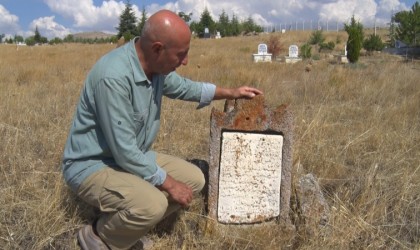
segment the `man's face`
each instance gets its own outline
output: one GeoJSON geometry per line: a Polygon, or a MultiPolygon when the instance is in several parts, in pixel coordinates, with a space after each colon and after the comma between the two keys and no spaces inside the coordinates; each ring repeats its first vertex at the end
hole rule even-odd
{"type": "Polygon", "coordinates": [[[177,70],[175,69],[182,65],[187,65],[188,61],[189,44],[186,46],[181,46],[165,47],[162,52],[161,63],[161,70],[163,74],[168,74],[171,72],[177,70]]]}

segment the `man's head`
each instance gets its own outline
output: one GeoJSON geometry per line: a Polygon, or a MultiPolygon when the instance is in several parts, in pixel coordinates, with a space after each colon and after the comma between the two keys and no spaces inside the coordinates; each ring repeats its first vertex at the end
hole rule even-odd
{"type": "Polygon", "coordinates": [[[147,73],[167,74],[173,71],[181,65],[186,65],[188,62],[188,54],[191,36],[191,33],[189,28],[185,21],[173,12],[166,10],[161,10],[152,15],[145,24],[140,39],[140,48],[144,62],[142,62],[142,66],[147,73]]]}

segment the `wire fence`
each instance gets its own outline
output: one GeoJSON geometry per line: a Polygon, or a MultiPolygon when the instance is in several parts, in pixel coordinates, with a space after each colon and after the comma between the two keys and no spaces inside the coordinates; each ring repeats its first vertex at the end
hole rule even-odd
{"type": "MultiPolygon", "coordinates": [[[[263,30],[266,32],[294,31],[308,31],[314,30],[333,31],[337,32],[344,29],[344,21],[324,21],[316,20],[318,21],[310,20],[308,21],[301,21],[287,22],[279,23],[271,25],[263,26],[263,30]]],[[[384,29],[388,29],[390,24],[378,24],[374,19],[373,21],[367,22],[362,23],[364,28],[384,29]]]]}

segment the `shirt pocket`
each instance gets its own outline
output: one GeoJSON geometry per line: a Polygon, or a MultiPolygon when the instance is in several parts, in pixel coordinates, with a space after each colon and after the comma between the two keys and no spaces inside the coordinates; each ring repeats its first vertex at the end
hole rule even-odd
{"type": "Polygon", "coordinates": [[[147,112],[145,111],[141,112],[135,112],[134,111],[133,116],[135,127],[135,132],[137,136],[138,136],[142,129],[145,127],[146,117],[147,112]]]}

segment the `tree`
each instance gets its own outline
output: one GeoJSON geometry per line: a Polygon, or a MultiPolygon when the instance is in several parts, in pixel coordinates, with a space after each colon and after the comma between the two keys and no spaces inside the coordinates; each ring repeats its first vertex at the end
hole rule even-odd
{"type": "Polygon", "coordinates": [[[240,34],[240,25],[237,17],[234,13],[232,17],[232,19],[230,25],[230,29],[232,33],[233,36],[236,36],[240,34]]]}
{"type": "Polygon", "coordinates": [[[31,37],[27,37],[25,40],[26,45],[31,46],[35,45],[36,43],[35,38],[34,40],[34,36],[29,36],[31,37]]]}
{"type": "Polygon", "coordinates": [[[185,14],[187,13],[182,12],[178,12],[178,16],[182,18],[186,23],[190,22],[191,18],[193,14],[194,13],[185,14]]]}
{"type": "Polygon", "coordinates": [[[255,24],[252,18],[253,17],[248,17],[248,19],[244,22],[242,24],[242,29],[246,34],[249,33],[250,33],[254,31],[254,28],[255,24]]]}
{"type": "Polygon", "coordinates": [[[131,5],[130,0],[127,0],[125,5],[125,9],[124,10],[120,16],[120,20],[119,25],[116,29],[118,30],[118,35],[117,33],[118,38],[122,37],[123,35],[126,40],[127,41],[136,36],[137,32],[136,21],[136,17],[134,12],[132,8],[132,3],[131,5]]]}
{"type": "Polygon", "coordinates": [[[353,63],[357,62],[360,56],[360,50],[362,49],[363,41],[363,25],[359,22],[355,20],[354,16],[352,16],[350,23],[351,24],[344,24],[344,28],[347,33],[348,33],[347,50],[347,57],[350,62],[353,63]]]}
{"type": "Polygon", "coordinates": [[[0,43],[4,42],[3,41],[4,36],[5,38],[5,34],[1,34],[0,37],[0,43]]]}
{"type": "Polygon", "coordinates": [[[41,43],[41,35],[39,31],[37,26],[36,25],[35,33],[34,38],[33,36],[35,43],[41,43]]]}
{"type": "Polygon", "coordinates": [[[417,0],[409,11],[402,11],[395,14],[392,18],[392,23],[395,22],[396,24],[396,38],[408,44],[415,45],[419,45],[420,35],[420,5],[417,0]]]}
{"type": "Polygon", "coordinates": [[[222,12],[219,17],[219,20],[216,26],[218,31],[220,31],[220,33],[222,37],[231,36],[232,34],[231,30],[230,29],[229,18],[227,14],[226,14],[224,10],[222,10],[222,12]]]}
{"type": "Polygon", "coordinates": [[[24,40],[23,36],[17,35],[14,36],[14,41],[15,43],[24,42],[24,40]]]}
{"type": "Polygon", "coordinates": [[[383,50],[385,45],[384,44],[382,41],[381,37],[378,35],[372,34],[366,39],[365,39],[363,44],[363,48],[370,52],[373,51],[381,51],[383,50]]]}
{"type": "Polygon", "coordinates": [[[204,34],[204,29],[207,28],[208,28],[210,33],[214,33],[215,29],[215,23],[210,14],[210,13],[206,7],[201,15],[199,23],[199,27],[197,27],[201,29],[197,31],[201,38],[204,34]]]}
{"type": "Polygon", "coordinates": [[[141,35],[143,28],[148,18],[147,15],[144,5],[143,7],[140,20],[137,27],[137,34],[140,35],[141,35]]]}

